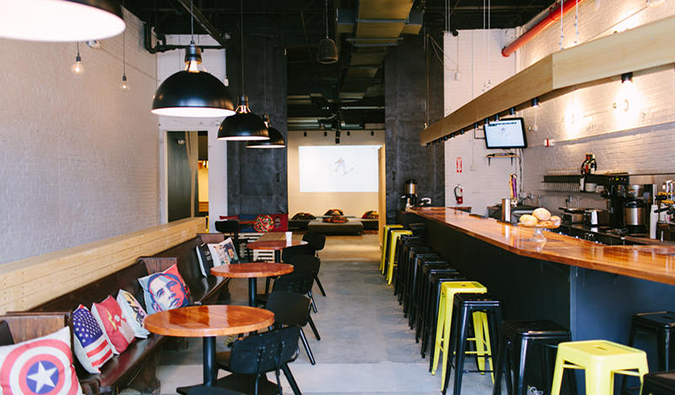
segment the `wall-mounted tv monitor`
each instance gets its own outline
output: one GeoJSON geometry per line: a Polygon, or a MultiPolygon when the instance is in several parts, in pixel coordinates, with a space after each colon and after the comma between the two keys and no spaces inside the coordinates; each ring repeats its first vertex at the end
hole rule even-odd
{"type": "Polygon", "coordinates": [[[503,119],[498,121],[490,122],[484,125],[485,139],[487,149],[500,149],[527,148],[527,142],[523,118],[510,118],[508,119],[503,119]]]}

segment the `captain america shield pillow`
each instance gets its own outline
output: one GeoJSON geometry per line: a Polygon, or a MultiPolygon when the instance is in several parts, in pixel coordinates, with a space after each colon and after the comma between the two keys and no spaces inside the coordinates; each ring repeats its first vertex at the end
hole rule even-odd
{"type": "Polygon", "coordinates": [[[66,327],[54,333],[14,345],[0,347],[0,394],[5,395],[13,394],[62,395],[80,395],[82,391],[73,364],[73,358],[70,345],[70,329],[66,327]]]}

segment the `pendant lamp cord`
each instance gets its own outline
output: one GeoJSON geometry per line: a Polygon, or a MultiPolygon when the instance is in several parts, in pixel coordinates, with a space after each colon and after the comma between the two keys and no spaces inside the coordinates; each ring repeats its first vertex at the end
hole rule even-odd
{"type": "Polygon", "coordinates": [[[191,6],[190,10],[191,20],[191,44],[194,44],[194,18],[193,5],[193,1],[191,0],[190,6],[191,6]]]}
{"type": "Polygon", "coordinates": [[[267,74],[267,69],[266,54],[267,50],[266,43],[267,39],[266,32],[266,2],[267,1],[263,0],[263,64],[264,86],[264,94],[265,114],[267,114],[267,84],[266,80],[267,74]]]}
{"type": "Polygon", "coordinates": [[[244,28],[243,7],[243,0],[240,0],[240,40],[241,60],[240,64],[241,64],[240,70],[241,76],[241,88],[242,96],[244,96],[244,68],[243,63],[244,65],[244,36],[243,32],[244,28]]]}
{"type": "Polygon", "coordinates": [[[80,57],[79,45],[79,41],[77,42],[76,43],[77,53],[77,57],[80,57]]]}
{"type": "Polygon", "coordinates": [[[330,37],[328,35],[328,0],[325,0],[325,20],[326,38],[330,37]]]}

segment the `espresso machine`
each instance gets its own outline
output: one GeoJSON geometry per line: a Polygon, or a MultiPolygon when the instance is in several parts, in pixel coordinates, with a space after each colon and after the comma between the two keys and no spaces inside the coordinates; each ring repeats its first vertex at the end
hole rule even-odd
{"type": "Polygon", "coordinates": [[[609,212],[610,222],[610,226],[616,229],[620,229],[624,228],[624,211],[623,209],[627,199],[627,195],[628,175],[611,175],[605,181],[605,186],[601,196],[607,199],[607,204],[609,212]]]}
{"type": "Polygon", "coordinates": [[[401,198],[404,204],[405,208],[413,207],[417,206],[418,201],[417,190],[417,183],[415,179],[410,179],[405,181],[405,193],[401,198]]]}
{"type": "Polygon", "coordinates": [[[616,229],[620,229],[627,234],[631,235],[647,233],[648,229],[648,211],[653,195],[652,185],[634,184],[629,184],[628,176],[621,175],[619,176],[610,176],[605,186],[605,191],[602,196],[608,199],[607,203],[610,217],[610,226],[616,229]]]}

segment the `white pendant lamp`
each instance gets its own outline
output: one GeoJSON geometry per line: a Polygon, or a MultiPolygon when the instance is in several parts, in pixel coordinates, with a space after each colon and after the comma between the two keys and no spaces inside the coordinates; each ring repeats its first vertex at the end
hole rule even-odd
{"type": "Polygon", "coordinates": [[[34,41],[66,42],[96,40],[115,36],[124,31],[125,25],[120,4],[118,0],[0,0],[0,37],[12,39],[34,41]]]}

